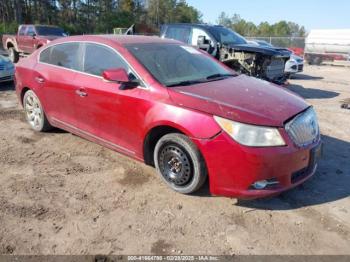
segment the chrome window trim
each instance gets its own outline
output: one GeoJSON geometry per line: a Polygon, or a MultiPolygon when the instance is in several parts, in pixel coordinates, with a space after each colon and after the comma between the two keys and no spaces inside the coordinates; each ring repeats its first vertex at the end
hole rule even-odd
{"type": "MultiPolygon", "coordinates": [[[[105,44],[93,41],[86,41],[82,40],[84,41],[67,41],[60,43],[56,43],[41,49],[37,56],[37,63],[39,64],[43,64],[62,69],[78,73],[97,78],[103,80],[103,78],[104,77],[91,74],[81,71],[64,67],[59,66],[44,62],[40,61],[41,53],[49,48],[51,48],[55,46],[70,43],[76,43],[83,44],[88,43],[100,45],[104,46],[110,49],[120,57],[122,58],[122,59],[141,82],[142,85],[145,85],[136,87],[142,89],[147,89],[151,88],[149,86],[144,80],[130,64],[117,50],[105,44]]],[[[85,59],[84,55],[82,59],[85,59]]]]}

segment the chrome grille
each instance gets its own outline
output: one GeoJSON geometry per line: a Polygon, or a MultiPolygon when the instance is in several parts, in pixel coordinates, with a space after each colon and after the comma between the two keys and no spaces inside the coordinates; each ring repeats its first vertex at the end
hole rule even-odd
{"type": "Polygon", "coordinates": [[[5,69],[5,65],[4,64],[0,64],[0,70],[4,70],[5,69]]]}
{"type": "Polygon", "coordinates": [[[309,145],[319,140],[320,134],[319,127],[316,114],[311,106],[309,109],[298,115],[288,122],[285,127],[287,132],[295,144],[300,147],[304,147],[309,145]]]}

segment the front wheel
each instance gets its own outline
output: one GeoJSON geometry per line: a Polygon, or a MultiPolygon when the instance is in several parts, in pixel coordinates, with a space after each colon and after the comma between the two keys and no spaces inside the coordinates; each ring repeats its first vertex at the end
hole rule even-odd
{"type": "Polygon", "coordinates": [[[32,90],[28,90],[24,95],[23,100],[23,105],[27,121],[30,125],[33,130],[43,132],[48,131],[53,128],[52,127],[48,121],[44,112],[41,104],[39,99],[36,95],[32,90]]]}
{"type": "Polygon", "coordinates": [[[154,152],[154,161],[157,171],[169,187],[178,192],[184,194],[189,194],[198,190],[204,183],[207,177],[207,171],[204,159],[198,149],[188,137],[182,134],[174,133],[163,136],[157,143],[154,152]]]}
{"type": "Polygon", "coordinates": [[[9,57],[12,63],[17,63],[19,60],[19,54],[15,49],[14,47],[10,47],[9,50],[9,57]]]}

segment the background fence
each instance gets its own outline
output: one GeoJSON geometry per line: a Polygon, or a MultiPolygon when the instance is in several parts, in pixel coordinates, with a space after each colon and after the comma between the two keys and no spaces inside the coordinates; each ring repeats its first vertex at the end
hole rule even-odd
{"type": "Polygon", "coordinates": [[[246,39],[251,40],[263,40],[277,47],[294,48],[304,48],[305,46],[305,37],[246,37],[246,39]]]}

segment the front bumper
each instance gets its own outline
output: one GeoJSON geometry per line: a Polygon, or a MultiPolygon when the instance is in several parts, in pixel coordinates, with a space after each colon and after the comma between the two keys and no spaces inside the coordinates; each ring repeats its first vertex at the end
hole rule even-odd
{"type": "Polygon", "coordinates": [[[285,68],[284,72],[287,74],[294,74],[300,72],[304,71],[303,70],[304,65],[302,61],[302,63],[299,63],[295,61],[290,60],[286,62],[285,68]]]}
{"type": "Polygon", "coordinates": [[[301,149],[294,146],[289,137],[282,128],[281,133],[288,146],[278,147],[274,147],[256,148],[243,146],[234,141],[230,136],[223,132],[211,140],[194,140],[202,153],[206,163],[209,175],[210,192],[214,195],[219,195],[247,199],[251,199],[277,195],[302,183],[313,175],[317,168],[317,163],[310,153],[312,149],[321,145],[321,140],[315,143],[306,148],[301,149]],[[273,179],[279,183],[262,190],[253,189],[251,186],[254,182],[262,180],[270,180],[273,179]]]}

